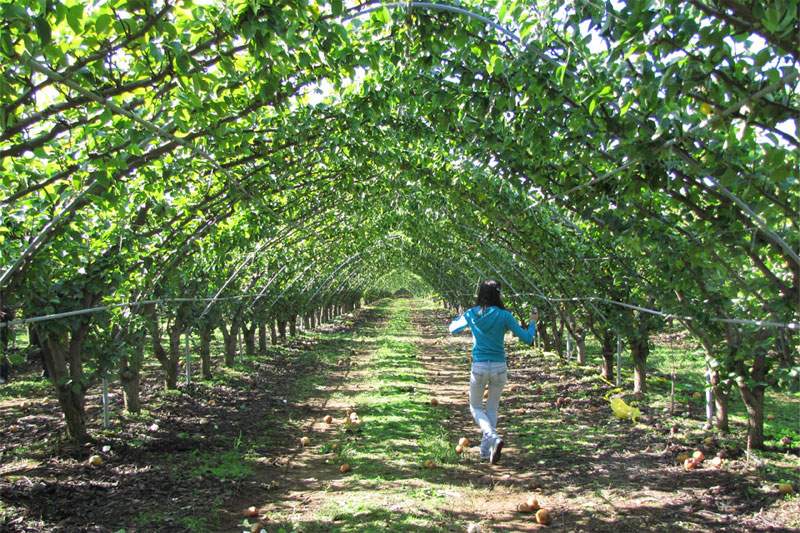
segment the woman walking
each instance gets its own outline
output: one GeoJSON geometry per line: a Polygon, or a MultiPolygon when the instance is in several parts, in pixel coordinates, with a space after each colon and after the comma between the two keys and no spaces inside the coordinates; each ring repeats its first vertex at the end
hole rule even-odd
{"type": "Polygon", "coordinates": [[[500,458],[504,442],[496,430],[499,404],[502,391],[507,379],[507,368],[504,349],[504,338],[506,331],[510,331],[524,343],[531,346],[535,336],[538,314],[534,308],[530,315],[530,324],[526,331],[517,322],[511,313],[506,311],[501,299],[501,286],[497,280],[488,279],[479,286],[476,306],[468,310],[449,325],[449,332],[455,333],[469,327],[474,339],[473,355],[470,382],[470,410],[482,433],[480,449],[482,459],[489,459],[490,464],[496,464],[500,458]],[[488,395],[484,409],[483,396],[488,385],[488,395]]]}

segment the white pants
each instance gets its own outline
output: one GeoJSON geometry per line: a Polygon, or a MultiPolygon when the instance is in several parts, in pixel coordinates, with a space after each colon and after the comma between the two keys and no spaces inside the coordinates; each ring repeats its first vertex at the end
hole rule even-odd
{"type": "Polygon", "coordinates": [[[507,379],[507,366],[505,362],[481,361],[483,362],[473,362],[470,381],[470,408],[473,418],[480,428],[482,433],[482,439],[480,447],[481,456],[486,457],[490,454],[491,445],[499,437],[496,430],[499,404],[502,391],[507,379]],[[488,385],[488,395],[484,409],[483,395],[488,385]]]}

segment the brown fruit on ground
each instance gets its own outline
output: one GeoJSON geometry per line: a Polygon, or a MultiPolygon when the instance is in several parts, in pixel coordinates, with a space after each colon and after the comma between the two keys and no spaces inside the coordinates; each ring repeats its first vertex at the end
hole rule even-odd
{"type": "Polygon", "coordinates": [[[526,502],[521,502],[523,503],[518,504],[517,509],[518,512],[523,513],[527,513],[531,512],[531,508],[530,507],[526,502]]]}
{"type": "Polygon", "coordinates": [[[717,467],[721,466],[722,462],[722,458],[718,456],[716,456],[710,460],[710,464],[715,467],[717,467]]]}
{"type": "Polygon", "coordinates": [[[455,448],[455,452],[459,454],[463,453],[464,449],[461,445],[457,445],[455,448]]]}
{"type": "Polygon", "coordinates": [[[778,487],[779,492],[783,494],[790,494],[794,492],[793,487],[791,484],[787,483],[779,483],[777,489],[778,487]]]}
{"type": "Polygon", "coordinates": [[[690,457],[688,453],[684,452],[682,452],[676,456],[676,462],[680,464],[683,464],[690,457]]]}
{"type": "Polygon", "coordinates": [[[438,405],[439,403],[438,399],[436,398],[431,398],[430,400],[430,404],[434,406],[438,405]]]}
{"type": "Polygon", "coordinates": [[[254,506],[250,506],[244,511],[244,515],[248,517],[251,517],[256,516],[260,513],[258,513],[258,508],[254,506]]]}
{"type": "Polygon", "coordinates": [[[544,525],[548,525],[551,521],[551,517],[549,512],[545,509],[539,509],[536,513],[536,520],[539,524],[544,525]]]}
{"type": "Polygon", "coordinates": [[[698,450],[693,453],[693,454],[692,458],[698,463],[702,462],[705,458],[704,454],[702,451],[698,450]]]}
{"type": "Polygon", "coordinates": [[[332,416],[330,415],[326,415],[323,419],[323,421],[327,424],[333,423],[332,422],[332,416]]]}
{"type": "Polygon", "coordinates": [[[468,447],[469,446],[469,442],[467,438],[465,437],[463,437],[459,439],[458,444],[464,447],[468,447]]]}
{"type": "Polygon", "coordinates": [[[509,387],[509,391],[511,392],[515,392],[517,388],[515,385],[513,385],[509,387]]]}
{"type": "Polygon", "coordinates": [[[686,471],[695,469],[698,463],[695,459],[691,458],[684,460],[683,466],[686,471]]]}
{"type": "Polygon", "coordinates": [[[431,459],[424,461],[424,467],[427,469],[432,469],[436,467],[435,462],[431,459]]]}
{"type": "Polygon", "coordinates": [[[304,437],[300,438],[300,444],[303,446],[308,446],[310,443],[311,442],[309,437],[304,437]]]}
{"type": "Polygon", "coordinates": [[[94,466],[98,466],[102,465],[103,461],[101,456],[97,455],[93,455],[87,460],[88,464],[94,466]]]}
{"type": "Polygon", "coordinates": [[[345,463],[340,466],[340,472],[344,473],[349,471],[351,470],[351,466],[347,463],[345,463]]]}

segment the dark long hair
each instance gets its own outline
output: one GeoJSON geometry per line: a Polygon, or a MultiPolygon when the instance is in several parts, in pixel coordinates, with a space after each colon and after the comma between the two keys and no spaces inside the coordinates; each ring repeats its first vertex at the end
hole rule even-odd
{"type": "Polygon", "coordinates": [[[480,306],[484,312],[487,306],[495,306],[505,311],[505,307],[501,299],[501,285],[496,279],[488,279],[481,283],[478,292],[476,306],[480,306]]]}

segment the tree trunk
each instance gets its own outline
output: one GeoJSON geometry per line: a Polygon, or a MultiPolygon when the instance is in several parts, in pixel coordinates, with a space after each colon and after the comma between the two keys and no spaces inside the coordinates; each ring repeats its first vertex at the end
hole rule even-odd
{"type": "Polygon", "coordinates": [[[119,378],[123,390],[124,408],[126,412],[136,414],[141,412],[140,393],[141,368],[144,360],[144,338],[146,333],[143,331],[141,336],[133,341],[135,345],[130,355],[124,355],[120,360],[119,378]]]}
{"type": "Polygon", "coordinates": [[[169,331],[169,357],[168,364],[165,368],[165,374],[166,388],[172,390],[177,389],[178,373],[178,368],[181,355],[181,336],[183,333],[183,309],[179,308],[174,321],[169,331]]]}
{"type": "Polygon", "coordinates": [[[311,329],[310,323],[310,319],[308,314],[304,314],[303,317],[303,330],[308,333],[311,329]]]}
{"type": "Polygon", "coordinates": [[[616,337],[613,331],[607,329],[603,331],[601,342],[601,376],[605,379],[609,381],[613,379],[616,350],[616,337]]]}
{"type": "Polygon", "coordinates": [[[290,317],[289,324],[289,335],[293,337],[297,335],[297,315],[293,315],[290,317]]]}
{"type": "Polygon", "coordinates": [[[276,327],[276,321],[274,318],[270,318],[269,324],[271,345],[275,345],[278,344],[278,335],[276,327]]]}
{"type": "Polygon", "coordinates": [[[42,349],[45,363],[50,378],[56,389],[58,401],[64,415],[69,439],[77,444],[92,441],[86,429],[85,414],[85,377],[83,373],[81,354],[83,345],[89,328],[88,324],[84,324],[70,335],[57,336],[40,328],[35,329],[42,349]]]}
{"type": "MultiPolygon", "coordinates": [[[[750,449],[764,449],[764,435],[763,430],[765,385],[748,385],[747,372],[744,362],[740,359],[736,363],[737,376],[736,381],[748,415],[748,438],[750,449]]],[[[748,376],[757,384],[764,382],[766,370],[766,354],[755,354],[753,360],[753,364],[748,376]]]]}
{"type": "Polygon", "coordinates": [[[245,324],[242,327],[245,342],[246,352],[248,356],[255,356],[255,334],[257,326],[256,322],[252,322],[249,326],[245,324]]]}
{"type": "Polygon", "coordinates": [[[644,394],[646,391],[646,361],[649,354],[649,342],[647,338],[643,339],[636,336],[629,339],[631,355],[633,360],[634,372],[634,394],[644,394]]]}
{"type": "Polygon", "coordinates": [[[212,366],[210,352],[210,346],[213,335],[214,328],[211,324],[200,328],[200,345],[201,367],[201,372],[204,379],[208,380],[212,379],[212,366]]]}
{"type": "Polygon", "coordinates": [[[285,320],[278,320],[278,330],[281,342],[285,342],[286,340],[286,329],[287,321],[285,320]]]}
{"type": "Polygon", "coordinates": [[[223,335],[224,341],[224,347],[225,363],[226,367],[231,368],[234,366],[237,352],[240,324],[238,319],[235,317],[231,319],[230,329],[227,328],[224,323],[220,323],[220,329],[223,335]]]}
{"type": "Polygon", "coordinates": [[[586,340],[585,335],[576,339],[577,363],[581,365],[585,365],[587,361],[586,340]]]}
{"type": "Polygon", "coordinates": [[[266,326],[264,322],[259,322],[258,327],[258,332],[259,352],[263,354],[267,349],[267,330],[266,326]]]}

